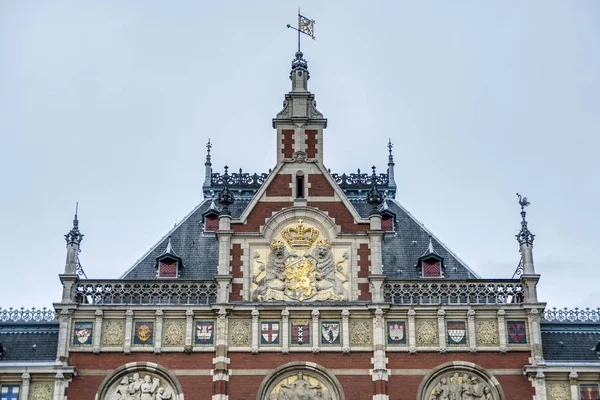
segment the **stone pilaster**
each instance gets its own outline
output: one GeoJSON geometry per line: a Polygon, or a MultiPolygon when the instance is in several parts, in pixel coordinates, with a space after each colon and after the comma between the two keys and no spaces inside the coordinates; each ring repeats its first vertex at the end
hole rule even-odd
{"type": "Polygon", "coordinates": [[[534,399],[535,400],[545,400],[547,399],[546,392],[545,375],[542,371],[538,371],[533,379],[533,384],[535,392],[534,399]]]}
{"type": "Polygon", "coordinates": [[[416,343],[416,324],[415,322],[416,312],[413,308],[408,311],[408,334],[409,332],[408,338],[409,352],[414,354],[417,350],[416,343]]]}
{"type": "Polygon", "coordinates": [[[505,353],[508,351],[506,334],[505,315],[506,314],[505,310],[500,309],[497,313],[498,323],[499,338],[500,350],[501,353],[505,353]]]}
{"type": "Polygon", "coordinates": [[[578,380],[579,376],[577,372],[573,371],[569,374],[570,386],[570,388],[571,400],[579,400],[580,396],[578,388],[578,380]]]}
{"type": "Polygon", "coordinates": [[[21,394],[21,400],[28,400],[29,398],[29,390],[30,386],[31,376],[28,372],[26,372],[21,375],[22,383],[21,391],[20,396],[21,394]]]}
{"type": "Polygon", "coordinates": [[[252,353],[254,354],[258,354],[259,350],[259,340],[260,336],[259,327],[259,317],[260,313],[258,310],[254,309],[251,313],[252,317],[252,353]]]}
{"type": "Polygon", "coordinates": [[[545,362],[543,358],[540,321],[541,320],[540,311],[534,308],[529,310],[528,315],[530,334],[531,346],[533,365],[545,365],[545,362]]]}
{"type": "Polygon", "coordinates": [[[227,322],[227,312],[222,306],[217,313],[217,325],[216,346],[215,348],[216,356],[213,360],[215,366],[213,373],[213,384],[214,392],[211,400],[227,400],[228,396],[228,387],[229,373],[228,368],[229,360],[228,356],[227,333],[228,329],[227,322]]]}
{"type": "Polygon", "coordinates": [[[446,336],[445,317],[446,312],[442,309],[441,309],[437,311],[438,321],[438,329],[439,347],[439,351],[443,354],[447,352],[446,336]]]}
{"type": "Polygon", "coordinates": [[[125,330],[125,334],[124,353],[126,354],[130,354],[131,352],[132,338],[133,322],[133,318],[134,314],[132,310],[127,310],[125,314],[126,318],[125,330]]]}
{"type": "Polygon", "coordinates": [[[57,364],[61,364],[67,361],[68,356],[68,352],[69,334],[71,325],[72,315],[72,310],[65,308],[58,311],[59,327],[59,332],[57,352],[57,364]]]}
{"type": "Polygon", "coordinates": [[[378,213],[371,213],[369,217],[370,224],[370,228],[367,232],[369,239],[370,255],[371,273],[369,276],[369,280],[371,288],[372,302],[377,303],[383,302],[382,286],[385,279],[382,269],[383,264],[382,259],[382,244],[384,232],[381,227],[382,216],[378,213]]]}
{"type": "Polygon", "coordinates": [[[468,322],[468,330],[470,350],[471,353],[475,353],[477,350],[476,334],[476,330],[475,317],[476,313],[474,310],[470,310],[467,312],[468,322]]]}
{"type": "Polygon", "coordinates": [[[312,352],[315,354],[319,353],[320,349],[319,344],[319,332],[320,334],[319,325],[319,319],[320,313],[318,309],[313,309],[311,313],[312,317],[312,337],[313,341],[312,352]]]}
{"type": "Polygon", "coordinates": [[[185,339],[184,352],[191,353],[193,349],[193,343],[192,345],[194,334],[193,322],[194,314],[193,310],[189,309],[185,311],[186,319],[186,332],[185,339]]]}
{"type": "Polygon", "coordinates": [[[64,400],[65,398],[64,394],[65,390],[65,379],[63,373],[60,371],[55,375],[53,400],[64,400]]]}
{"type": "Polygon", "coordinates": [[[375,388],[375,392],[372,398],[374,400],[385,400],[389,399],[387,392],[387,384],[389,372],[387,368],[387,361],[385,350],[385,342],[384,313],[382,309],[376,308],[373,320],[374,353],[372,360],[373,368],[371,372],[375,388]]]}
{"type": "Polygon", "coordinates": [[[289,310],[285,309],[281,311],[282,321],[282,353],[284,354],[288,354],[289,352],[289,310]]]}
{"type": "Polygon", "coordinates": [[[218,273],[215,278],[219,286],[218,299],[218,303],[227,303],[229,300],[229,294],[231,283],[233,277],[230,273],[231,243],[231,239],[233,232],[231,229],[231,216],[227,214],[219,215],[219,229],[216,233],[219,245],[219,250],[218,273]]]}
{"type": "Polygon", "coordinates": [[[154,343],[154,354],[160,354],[162,349],[162,332],[163,320],[164,312],[160,309],[156,309],[155,314],[156,322],[155,320],[154,343]]]}
{"type": "Polygon", "coordinates": [[[346,354],[350,353],[349,329],[349,317],[350,313],[349,310],[345,309],[341,312],[342,318],[342,350],[344,354],[346,354]]]}
{"type": "Polygon", "coordinates": [[[95,311],[94,337],[93,338],[93,350],[94,354],[99,354],[101,345],[101,338],[103,319],[103,310],[99,309],[95,311]]]}

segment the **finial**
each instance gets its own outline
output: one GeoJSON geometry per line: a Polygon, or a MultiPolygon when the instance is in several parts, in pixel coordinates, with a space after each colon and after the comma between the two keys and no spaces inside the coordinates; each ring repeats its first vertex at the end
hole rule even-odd
{"type": "Polygon", "coordinates": [[[73,228],[65,235],[65,239],[68,245],[69,244],[75,244],[79,245],[83,239],[84,235],[80,233],[78,226],[78,201],[76,204],[76,209],[73,221],[73,228]]]}
{"type": "Polygon", "coordinates": [[[530,232],[527,225],[525,207],[529,206],[530,204],[526,196],[522,196],[518,193],[515,193],[518,197],[521,208],[521,212],[520,212],[522,219],[521,224],[521,228],[520,232],[516,236],[517,240],[521,245],[526,244],[530,245],[534,242],[535,235],[530,232]]]}
{"type": "Polygon", "coordinates": [[[389,138],[388,145],[387,145],[389,152],[388,160],[388,164],[392,164],[394,163],[392,149],[393,149],[393,145],[391,141],[391,138],[389,138]]]}
{"type": "Polygon", "coordinates": [[[226,215],[230,215],[231,213],[228,208],[229,205],[233,204],[234,200],[235,200],[232,193],[229,188],[229,181],[228,168],[227,164],[224,168],[223,180],[224,184],[224,188],[219,195],[219,201],[223,206],[223,210],[222,208],[221,214],[226,215]]]}
{"type": "Polygon", "coordinates": [[[210,139],[209,137],[207,144],[206,143],[207,152],[206,159],[206,163],[210,164],[211,162],[211,156],[210,154],[212,146],[210,139]]]}
{"type": "Polygon", "coordinates": [[[169,233],[167,246],[163,254],[171,254],[177,256],[177,255],[173,249],[171,242],[171,233],[170,235],[169,233]]]}
{"type": "Polygon", "coordinates": [[[367,202],[372,205],[371,215],[379,212],[378,209],[379,205],[383,202],[383,197],[381,193],[377,187],[377,182],[376,167],[372,165],[371,187],[367,195],[367,202]]]}
{"type": "Polygon", "coordinates": [[[432,243],[432,237],[433,236],[429,235],[429,242],[428,247],[424,254],[422,255],[435,254],[436,254],[435,250],[432,243]]]}

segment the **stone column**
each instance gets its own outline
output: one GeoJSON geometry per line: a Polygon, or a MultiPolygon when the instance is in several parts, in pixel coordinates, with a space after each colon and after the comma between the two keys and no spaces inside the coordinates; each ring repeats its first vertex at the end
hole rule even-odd
{"type": "Polygon", "coordinates": [[[227,214],[223,214],[219,216],[219,229],[216,234],[219,244],[219,250],[218,273],[215,278],[219,286],[218,299],[218,303],[227,303],[229,300],[229,293],[231,282],[233,277],[230,273],[231,243],[231,239],[233,232],[231,229],[231,216],[227,214]]]}
{"type": "Polygon", "coordinates": [[[413,354],[417,352],[416,341],[416,331],[415,322],[416,312],[413,308],[408,311],[408,338],[409,352],[413,354]]]}
{"type": "Polygon", "coordinates": [[[315,354],[319,353],[320,349],[319,344],[319,317],[320,313],[318,309],[313,309],[311,314],[312,316],[312,341],[313,339],[312,352],[315,354]]]}
{"type": "Polygon", "coordinates": [[[228,396],[228,383],[229,377],[228,368],[229,360],[227,356],[228,354],[227,336],[228,332],[227,319],[227,312],[222,306],[218,312],[217,322],[216,351],[216,356],[214,359],[213,384],[214,392],[211,400],[227,400],[228,396]]]}
{"type": "Polygon", "coordinates": [[[282,342],[282,353],[284,354],[288,354],[289,352],[289,310],[285,309],[281,311],[282,321],[282,338],[281,336],[282,342]]]}
{"type": "Polygon", "coordinates": [[[28,400],[29,398],[29,390],[31,377],[29,373],[25,372],[26,373],[23,373],[21,377],[22,381],[21,394],[20,393],[21,399],[22,400],[28,400]]]}
{"type": "Polygon", "coordinates": [[[446,312],[442,309],[439,309],[437,313],[438,319],[438,329],[439,347],[439,351],[443,354],[447,352],[446,336],[445,317],[446,312]]]}
{"type": "Polygon", "coordinates": [[[59,372],[56,373],[55,378],[54,391],[53,400],[63,400],[65,399],[64,392],[65,386],[63,373],[59,371],[59,372]]]}
{"type": "Polygon", "coordinates": [[[103,310],[99,309],[95,311],[95,323],[94,327],[93,348],[93,354],[100,354],[101,340],[102,327],[103,319],[103,310]]]}
{"type": "Polygon", "coordinates": [[[476,329],[475,318],[476,312],[473,310],[469,310],[467,314],[468,320],[468,332],[469,336],[470,352],[474,354],[477,350],[476,335],[476,329]]]}
{"type": "Polygon", "coordinates": [[[528,313],[529,318],[530,336],[532,351],[532,357],[534,365],[544,365],[545,363],[543,357],[541,335],[540,319],[541,321],[540,313],[538,309],[532,308],[528,313]]]}
{"type": "Polygon", "coordinates": [[[260,336],[259,327],[259,317],[260,313],[258,310],[254,309],[251,313],[252,317],[252,354],[258,354],[259,350],[259,340],[260,336]]]}
{"type": "Polygon", "coordinates": [[[194,331],[193,322],[194,314],[193,310],[189,309],[185,312],[186,318],[186,334],[185,339],[184,352],[191,353],[193,349],[193,343],[194,331]]]}
{"type": "Polygon", "coordinates": [[[533,384],[535,391],[534,399],[537,400],[546,400],[547,398],[546,394],[545,375],[542,371],[538,371],[533,379],[533,384]]]}
{"type": "Polygon", "coordinates": [[[133,316],[134,314],[132,310],[127,310],[125,314],[126,318],[125,330],[125,334],[124,353],[126,354],[130,354],[131,352],[132,338],[133,320],[133,316]]]}
{"type": "Polygon", "coordinates": [[[569,374],[570,384],[570,386],[571,400],[579,400],[580,398],[580,394],[578,388],[578,379],[579,377],[577,372],[573,371],[569,374]]]}
{"type": "Polygon", "coordinates": [[[71,314],[72,310],[66,308],[62,308],[58,313],[59,325],[59,332],[57,352],[57,358],[56,360],[57,364],[61,364],[67,361],[68,356],[69,340],[69,334],[71,323],[71,314]]]}
{"type": "Polygon", "coordinates": [[[349,310],[345,309],[341,312],[342,318],[342,350],[344,354],[346,354],[350,353],[349,329],[349,317],[350,313],[349,310]]]}
{"type": "Polygon", "coordinates": [[[382,216],[378,212],[374,212],[369,215],[370,228],[367,232],[369,238],[371,273],[369,276],[369,281],[371,285],[372,302],[377,303],[383,302],[382,286],[385,279],[382,269],[383,264],[382,259],[382,244],[384,232],[381,227],[382,216]]]}
{"type": "Polygon", "coordinates": [[[164,312],[160,309],[156,309],[155,314],[156,322],[155,320],[154,343],[154,354],[160,354],[162,349],[162,334],[163,318],[164,312]]]}
{"type": "Polygon", "coordinates": [[[497,311],[498,325],[499,338],[500,348],[500,352],[503,353],[507,353],[508,349],[507,344],[506,334],[505,315],[506,314],[505,310],[501,309],[497,311]]]}
{"type": "Polygon", "coordinates": [[[376,308],[373,323],[374,349],[374,355],[371,361],[373,365],[372,375],[372,379],[374,383],[375,391],[372,398],[374,400],[385,400],[389,399],[387,392],[388,371],[387,366],[387,360],[385,352],[385,347],[384,340],[385,336],[384,319],[384,312],[380,308],[376,308]]]}

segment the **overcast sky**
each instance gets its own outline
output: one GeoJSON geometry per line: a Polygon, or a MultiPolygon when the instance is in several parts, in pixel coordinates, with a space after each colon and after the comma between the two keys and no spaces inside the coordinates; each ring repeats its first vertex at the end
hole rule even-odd
{"type": "MultiPolygon", "coordinates": [[[[297,3],[282,1],[52,1],[0,0],[0,122],[1,146],[0,246],[3,262],[0,307],[49,306],[60,299],[61,286],[57,275],[63,271],[66,253],[63,235],[71,228],[75,202],[79,202],[80,228],[85,235],[80,259],[89,278],[118,278],[201,200],[206,140],[212,140],[214,168],[265,172],[275,164],[275,133],[270,124],[291,86],[288,70],[296,48],[296,35],[284,26],[296,23],[297,3]]],[[[536,271],[541,274],[539,297],[551,307],[598,307],[600,267],[599,155],[600,139],[600,2],[596,1],[361,1],[299,1],[302,13],[316,20],[316,41],[302,41],[311,76],[309,87],[329,122],[324,141],[326,166],[339,173],[387,166],[387,139],[392,138],[396,163],[397,199],[482,277],[511,278],[519,259],[516,237],[520,221],[516,191],[529,197],[528,221],[535,237],[534,254],[536,271]]]]}

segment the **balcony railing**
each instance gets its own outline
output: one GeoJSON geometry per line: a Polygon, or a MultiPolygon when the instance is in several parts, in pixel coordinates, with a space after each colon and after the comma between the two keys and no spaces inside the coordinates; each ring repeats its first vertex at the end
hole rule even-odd
{"type": "Polygon", "coordinates": [[[521,303],[523,299],[523,287],[519,280],[488,280],[484,281],[478,280],[454,280],[436,279],[425,282],[405,280],[401,281],[387,281],[383,286],[384,301],[394,304],[401,305],[479,305],[521,303]]]}
{"type": "Polygon", "coordinates": [[[81,304],[133,304],[137,305],[152,304],[198,305],[215,303],[217,298],[218,286],[212,281],[204,281],[158,280],[154,281],[94,280],[79,280],[76,285],[74,293],[74,300],[81,304]]]}
{"type": "Polygon", "coordinates": [[[554,308],[545,310],[543,317],[543,322],[556,323],[600,323],[600,308],[594,309],[587,308],[583,309],[576,308],[572,309],[566,309],[568,308],[560,309],[554,308]]]}

